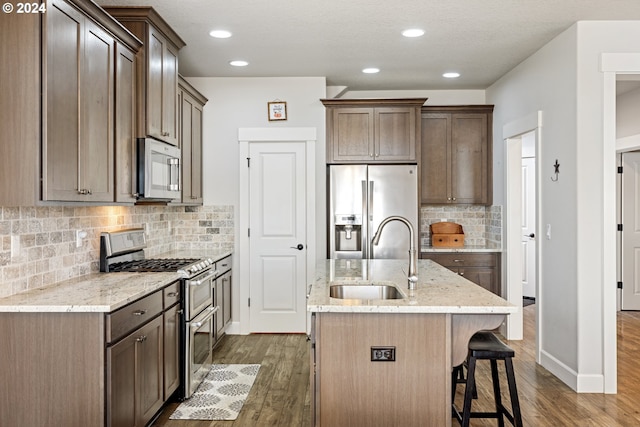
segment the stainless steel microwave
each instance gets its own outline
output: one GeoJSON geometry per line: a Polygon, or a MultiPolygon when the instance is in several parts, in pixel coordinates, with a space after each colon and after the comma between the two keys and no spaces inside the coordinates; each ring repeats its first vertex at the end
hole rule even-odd
{"type": "Polygon", "coordinates": [[[175,199],[179,199],[181,195],[181,153],[179,148],[175,146],[150,138],[137,138],[137,198],[143,200],[164,200],[169,201],[175,199]]]}

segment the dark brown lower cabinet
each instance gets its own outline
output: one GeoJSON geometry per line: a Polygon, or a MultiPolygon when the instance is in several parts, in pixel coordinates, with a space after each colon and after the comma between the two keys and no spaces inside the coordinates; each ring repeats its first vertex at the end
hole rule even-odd
{"type": "Polygon", "coordinates": [[[175,282],[112,312],[6,312],[0,313],[0,376],[3,385],[0,389],[0,426],[131,427],[143,427],[150,421],[179,385],[179,368],[180,282],[175,282]]]}
{"type": "Polygon", "coordinates": [[[180,382],[180,360],[179,356],[180,346],[180,304],[176,304],[164,312],[164,369],[164,400],[167,401],[179,386],[180,382]]]}
{"type": "Polygon", "coordinates": [[[430,259],[473,282],[490,291],[497,295],[501,295],[501,280],[500,253],[496,252],[470,252],[466,253],[460,252],[423,252],[419,254],[421,259],[430,259]]]}
{"type": "Polygon", "coordinates": [[[108,403],[109,427],[143,427],[155,414],[162,406],[164,401],[163,374],[163,317],[159,316],[112,346],[107,350],[107,377],[109,397],[108,403]]]}
{"type": "Polygon", "coordinates": [[[232,317],[231,299],[232,297],[232,272],[231,268],[232,262],[232,257],[228,256],[217,262],[216,263],[216,268],[221,274],[215,279],[215,298],[214,305],[219,307],[216,316],[216,342],[219,343],[221,338],[224,334],[227,326],[231,323],[232,317]]]}

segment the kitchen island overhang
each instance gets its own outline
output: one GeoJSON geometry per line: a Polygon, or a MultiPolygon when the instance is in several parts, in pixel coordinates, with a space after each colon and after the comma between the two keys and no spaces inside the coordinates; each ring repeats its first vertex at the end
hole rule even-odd
{"type": "Polygon", "coordinates": [[[340,260],[320,260],[315,271],[317,279],[309,291],[308,311],[312,313],[311,346],[313,409],[314,425],[392,425],[415,426],[432,425],[451,426],[451,369],[465,361],[470,337],[477,331],[497,328],[504,320],[505,316],[518,310],[515,305],[429,260],[419,260],[418,265],[418,281],[416,290],[407,289],[407,260],[340,260]],[[341,299],[328,296],[331,285],[371,286],[376,285],[395,285],[403,296],[399,299],[341,299]],[[374,361],[374,349],[393,349],[394,361],[374,361]]]}

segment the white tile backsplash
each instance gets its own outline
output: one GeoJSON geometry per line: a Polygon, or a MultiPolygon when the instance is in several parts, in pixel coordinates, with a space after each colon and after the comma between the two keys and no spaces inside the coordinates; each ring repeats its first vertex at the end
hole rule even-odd
{"type": "Polygon", "coordinates": [[[99,237],[101,232],[127,228],[147,227],[147,257],[177,249],[215,249],[234,250],[234,206],[179,207],[175,206],[122,206],[84,207],[52,206],[48,207],[0,207],[0,297],[11,295],[32,288],[98,271],[99,267],[99,237]],[[76,230],[87,231],[87,237],[83,239],[81,247],[76,247],[76,230]]]}

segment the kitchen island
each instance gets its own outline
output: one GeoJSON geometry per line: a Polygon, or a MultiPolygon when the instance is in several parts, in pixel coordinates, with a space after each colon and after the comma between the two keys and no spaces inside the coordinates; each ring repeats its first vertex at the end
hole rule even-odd
{"type": "Polygon", "coordinates": [[[451,426],[451,369],[465,360],[469,338],[477,331],[496,328],[504,321],[505,315],[516,312],[518,308],[499,297],[430,260],[418,260],[418,282],[415,290],[408,290],[406,273],[408,265],[407,260],[342,260],[319,261],[316,271],[316,281],[309,291],[308,310],[312,314],[311,385],[314,426],[451,426]],[[331,285],[351,285],[367,287],[374,285],[392,285],[400,292],[397,299],[342,299],[329,297],[331,285]]]}

